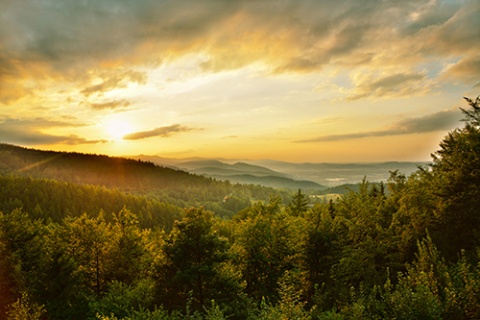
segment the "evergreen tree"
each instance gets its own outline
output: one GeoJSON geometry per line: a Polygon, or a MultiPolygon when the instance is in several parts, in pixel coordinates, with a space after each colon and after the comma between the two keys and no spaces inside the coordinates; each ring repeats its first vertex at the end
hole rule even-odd
{"type": "Polygon", "coordinates": [[[480,243],[480,216],[478,209],[480,205],[480,98],[478,97],[474,100],[466,98],[471,109],[463,109],[465,126],[449,133],[440,144],[440,149],[433,156],[433,163],[431,167],[431,175],[433,180],[432,187],[436,197],[436,212],[439,223],[435,233],[435,238],[441,241],[440,245],[443,252],[449,257],[456,257],[459,248],[470,250],[480,243]]]}
{"type": "Polygon", "coordinates": [[[226,240],[219,237],[213,228],[214,222],[213,214],[200,208],[192,208],[186,212],[185,218],[177,222],[172,232],[164,245],[165,263],[162,269],[164,283],[159,285],[164,287],[164,300],[168,306],[184,306],[190,294],[193,299],[194,307],[199,311],[209,301],[213,299],[220,302],[236,291],[228,280],[221,275],[221,264],[227,260],[227,252],[228,248],[226,240]]]}
{"type": "Polygon", "coordinates": [[[147,249],[146,251],[145,238],[146,234],[139,228],[139,222],[137,216],[125,207],[113,216],[114,224],[112,231],[112,237],[110,240],[111,248],[109,252],[106,267],[106,278],[111,281],[116,280],[128,284],[133,284],[139,279],[145,276],[150,268],[149,263],[152,260],[147,249]]]}
{"type": "Polygon", "coordinates": [[[308,206],[309,202],[308,196],[302,193],[301,189],[298,189],[298,192],[294,195],[290,204],[287,208],[288,212],[292,215],[295,216],[299,216],[303,214],[308,210],[308,206]]]}
{"type": "Polygon", "coordinates": [[[294,228],[293,222],[281,209],[276,198],[272,198],[269,204],[257,203],[247,210],[249,212],[241,212],[240,215],[245,215],[248,217],[239,224],[237,231],[235,245],[238,249],[237,262],[242,272],[243,277],[246,282],[246,293],[257,302],[263,297],[270,301],[269,302],[277,301],[279,297],[277,293],[278,281],[285,271],[292,269],[296,259],[297,252],[296,248],[302,245],[293,234],[294,228]]]}
{"type": "Polygon", "coordinates": [[[86,296],[95,297],[100,297],[105,290],[106,280],[106,274],[107,254],[110,248],[109,241],[112,237],[111,227],[105,222],[102,216],[95,218],[88,217],[86,213],[76,218],[65,218],[63,227],[62,244],[66,247],[67,255],[74,260],[77,267],[76,273],[82,278],[82,291],[86,296]]]}

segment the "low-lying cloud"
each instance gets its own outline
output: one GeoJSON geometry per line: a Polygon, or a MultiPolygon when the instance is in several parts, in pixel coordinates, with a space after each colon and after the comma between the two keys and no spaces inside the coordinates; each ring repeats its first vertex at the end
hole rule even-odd
{"type": "Polygon", "coordinates": [[[296,141],[300,143],[319,142],[330,142],[364,138],[371,137],[378,137],[409,134],[431,132],[445,130],[450,130],[456,127],[461,119],[461,113],[457,110],[447,110],[428,115],[423,117],[413,118],[409,118],[393,123],[384,129],[373,131],[368,131],[353,133],[340,134],[320,136],[316,138],[302,140],[296,141]]]}
{"type": "Polygon", "coordinates": [[[118,70],[111,70],[102,72],[102,74],[96,76],[102,78],[102,82],[92,85],[90,85],[80,92],[86,96],[89,96],[93,94],[97,94],[102,95],[103,93],[113,89],[122,88],[126,87],[129,83],[133,83],[144,84],[147,78],[144,72],[140,72],[132,70],[118,70]]]}
{"type": "Polygon", "coordinates": [[[90,107],[95,110],[114,109],[123,109],[129,106],[130,102],[126,100],[114,100],[116,101],[112,101],[100,103],[90,103],[90,107]]]}
{"type": "Polygon", "coordinates": [[[74,135],[53,135],[42,132],[42,130],[53,127],[70,127],[81,126],[83,125],[59,121],[53,121],[42,118],[32,119],[18,119],[6,118],[0,121],[0,142],[24,145],[66,144],[72,145],[87,144],[105,143],[109,141],[105,140],[90,140],[74,135]]]}
{"type": "Polygon", "coordinates": [[[404,73],[372,74],[368,74],[360,73],[354,76],[352,80],[354,87],[347,97],[348,100],[357,100],[363,98],[372,97],[376,98],[408,96],[421,94],[429,92],[432,88],[431,84],[427,80],[425,73],[416,73],[412,72],[408,73],[404,73]]]}
{"type": "Polygon", "coordinates": [[[169,126],[159,127],[152,130],[137,132],[129,134],[123,137],[123,139],[128,140],[136,140],[148,138],[153,137],[168,137],[175,133],[186,132],[194,129],[177,124],[169,126]]]}

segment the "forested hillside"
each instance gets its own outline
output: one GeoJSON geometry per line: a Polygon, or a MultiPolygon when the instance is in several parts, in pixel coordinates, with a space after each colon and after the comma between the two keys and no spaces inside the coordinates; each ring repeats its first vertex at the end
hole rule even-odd
{"type": "MultiPolygon", "coordinates": [[[[137,195],[146,196],[162,202],[167,202],[183,208],[194,206],[202,206],[221,216],[231,216],[237,211],[250,205],[252,200],[268,200],[270,196],[277,195],[288,202],[289,198],[289,192],[281,190],[254,185],[240,184],[233,184],[227,181],[223,182],[178,170],[159,166],[144,161],[98,155],[35,150],[6,144],[0,144],[0,175],[12,175],[34,178],[46,178],[78,184],[102,186],[137,195]]],[[[17,198],[22,197],[20,192],[17,198]]]]}
{"type": "Polygon", "coordinates": [[[113,220],[112,214],[118,212],[124,207],[135,212],[142,228],[157,228],[169,231],[172,229],[174,222],[183,216],[183,209],[172,204],[158,201],[151,197],[142,196],[123,193],[117,190],[110,190],[103,187],[78,185],[71,183],[45,179],[34,179],[30,177],[6,176],[0,176],[0,212],[10,212],[17,208],[29,213],[32,219],[41,219],[45,221],[60,222],[66,217],[77,217],[86,212],[94,216],[102,215],[108,222],[113,220]]]}
{"type": "Polygon", "coordinates": [[[432,157],[432,163],[407,176],[394,170],[385,186],[363,182],[357,191],[352,191],[329,203],[313,203],[300,189],[286,202],[276,193],[267,200],[253,201],[230,218],[220,218],[205,207],[197,206],[179,212],[177,207],[149,198],[143,198],[97,187],[84,187],[62,182],[15,176],[2,177],[1,184],[3,197],[0,218],[0,275],[2,316],[6,319],[351,319],[479,319],[480,309],[480,99],[468,101],[470,108],[463,110],[465,125],[449,133],[440,144],[439,149],[432,157]],[[177,219],[170,228],[168,222],[144,219],[157,210],[173,213],[169,219],[177,219]],[[31,189],[22,200],[22,207],[14,198],[23,189],[31,189]],[[60,208],[46,210],[48,202],[57,203],[60,208]],[[107,203],[120,200],[122,207],[107,203]],[[84,204],[91,196],[96,200],[91,204],[84,204]]]}

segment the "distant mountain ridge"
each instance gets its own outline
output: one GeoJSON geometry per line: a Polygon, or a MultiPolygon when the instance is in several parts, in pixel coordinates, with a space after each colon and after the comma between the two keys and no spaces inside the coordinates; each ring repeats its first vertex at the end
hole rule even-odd
{"type": "Polygon", "coordinates": [[[204,174],[206,173],[232,175],[235,174],[244,174],[246,173],[257,176],[276,176],[287,177],[287,175],[275,171],[268,168],[264,167],[243,162],[238,162],[231,164],[226,163],[216,160],[199,160],[197,161],[189,161],[180,163],[180,167],[184,167],[189,170],[187,171],[204,174]]]}
{"type": "Polygon", "coordinates": [[[278,188],[320,190],[326,189],[328,187],[308,179],[295,179],[287,174],[273,170],[269,168],[243,161],[230,164],[216,159],[194,159],[190,160],[172,159],[168,159],[160,157],[156,158],[151,156],[129,156],[131,158],[151,161],[159,165],[168,166],[172,168],[177,168],[188,172],[213,178],[224,181],[228,180],[233,183],[250,184],[256,184],[268,187],[278,188]]]}
{"type": "Polygon", "coordinates": [[[390,172],[398,170],[407,176],[416,171],[419,166],[425,166],[429,162],[407,162],[395,161],[372,163],[294,163],[271,160],[256,160],[251,163],[259,165],[287,174],[296,179],[308,179],[315,182],[332,187],[344,184],[355,184],[361,182],[364,178],[371,182],[375,182],[386,181],[390,176],[390,172]]]}
{"type": "Polygon", "coordinates": [[[133,190],[164,189],[174,185],[207,185],[211,183],[206,177],[233,183],[250,184],[276,188],[319,190],[345,184],[357,184],[364,178],[371,182],[387,181],[391,171],[398,170],[408,176],[420,166],[424,166],[427,162],[343,163],[294,163],[270,160],[240,160],[218,159],[175,159],[150,156],[111,157],[103,155],[92,155],[77,153],[46,151],[31,149],[0,143],[0,173],[17,172],[23,173],[36,177],[44,177],[85,184],[98,184],[125,190],[133,190]]]}
{"type": "MultiPolygon", "coordinates": [[[[404,162],[396,161],[373,163],[295,163],[272,160],[254,160],[202,159],[175,159],[150,156],[134,156],[130,158],[152,161],[157,164],[179,169],[194,173],[232,182],[263,184],[275,177],[278,182],[283,178],[283,186],[291,188],[322,189],[347,184],[355,184],[360,182],[365,178],[371,182],[387,181],[391,171],[398,170],[402,173],[408,175],[417,170],[419,166],[424,166],[428,162],[404,162]]],[[[282,184],[266,184],[273,187],[282,186],[282,184]]]]}

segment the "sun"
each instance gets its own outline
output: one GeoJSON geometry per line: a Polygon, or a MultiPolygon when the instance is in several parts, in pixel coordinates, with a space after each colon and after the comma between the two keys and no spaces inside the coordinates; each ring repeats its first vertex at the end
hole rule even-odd
{"type": "Polygon", "coordinates": [[[123,119],[109,119],[108,121],[104,122],[103,126],[105,131],[108,135],[111,140],[115,141],[119,141],[123,140],[123,137],[133,131],[131,123],[127,120],[123,119]]]}

